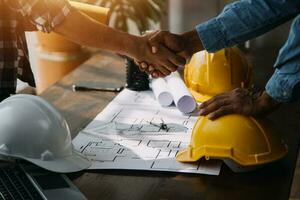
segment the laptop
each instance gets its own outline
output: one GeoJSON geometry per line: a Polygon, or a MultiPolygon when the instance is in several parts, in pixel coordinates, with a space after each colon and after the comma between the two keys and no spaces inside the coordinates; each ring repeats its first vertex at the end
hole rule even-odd
{"type": "Polygon", "coordinates": [[[23,163],[18,162],[12,163],[8,163],[0,162],[0,200],[57,200],[61,199],[66,200],[86,200],[85,196],[80,192],[77,188],[65,175],[51,172],[38,167],[29,163],[23,163]]]}

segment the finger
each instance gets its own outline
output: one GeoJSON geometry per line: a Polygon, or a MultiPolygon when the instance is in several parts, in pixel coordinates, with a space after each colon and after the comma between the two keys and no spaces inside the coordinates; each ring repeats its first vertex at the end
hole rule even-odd
{"type": "Polygon", "coordinates": [[[181,56],[176,54],[176,53],[171,51],[165,47],[161,47],[163,48],[160,48],[157,54],[161,57],[168,58],[168,60],[176,67],[174,68],[169,68],[169,70],[173,72],[174,71],[176,71],[178,67],[186,65],[185,64],[186,60],[182,57],[181,56]]]}
{"type": "Polygon", "coordinates": [[[148,74],[149,75],[151,75],[151,73],[147,68],[144,72],[148,74]]]}
{"type": "Polygon", "coordinates": [[[230,99],[226,98],[222,98],[224,99],[217,99],[209,104],[205,107],[201,109],[200,110],[199,114],[202,116],[205,116],[216,111],[222,107],[226,106],[231,103],[230,99]]]}
{"type": "Polygon", "coordinates": [[[142,69],[146,70],[148,68],[148,64],[144,62],[140,62],[142,63],[140,65],[142,69]]]}
{"type": "Polygon", "coordinates": [[[208,116],[210,118],[208,119],[214,120],[223,116],[226,115],[234,113],[234,109],[233,109],[232,105],[226,105],[228,106],[224,106],[219,109],[216,111],[212,113],[208,116]]]}
{"type": "Polygon", "coordinates": [[[158,51],[161,47],[164,40],[164,33],[160,31],[156,31],[156,32],[151,34],[151,36],[148,41],[151,47],[151,50],[153,54],[159,53],[158,52],[158,51]]]}
{"type": "Polygon", "coordinates": [[[155,70],[159,71],[161,73],[165,76],[167,76],[171,74],[171,71],[167,68],[171,68],[169,67],[173,65],[168,61],[163,61],[165,62],[160,62],[162,63],[155,66],[155,70]],[[171,65],[168,67],[166,67],[166,65],[171,65]]]}
{"type": "Polygon", "coordinates": [[[160,75],[161,74],[157,71],[155,71],[151,73],[151,76],[154,78],[158,78],[160,75]]]}
{"type": "Polygon", "coordinates": [[[151,76],[154,78],[165,77],[165,75],[160,72],[156,70],[153,72],[152,72],[151,76]]]}
{"type": "Polygon", "coordinates": [[[142,72],[146,71],[140,66],[142,65],[138,65],[139,70],[142,72]]]}
{"type": "Polygon", "coordinates": [[[147,71],[148,65],[147,63],[143,62],[139,62],[139,65],[138,66],[140,71],[145,72],[143,71],[147,71]]]}
{"type": "Polygon", "coordinates": [[[158,76],[162,78],[166,76],[160,72],[158,72],[158,76]]]}
{"type": "Polygon", "coordinates": [[[158,46],[151,46],[151,51],[154,55],[155,54],[158,52],[158,47],[161,45],[156,45],[158,46]]]}
{"type": "MultiPolygon", "coordinates": [[[[158,64],[159,62],[160,66],[160,67],[164,67],[165,72],[166,70],[170,72],[173,72],[177,70],[179,66],[176,65],[168,59],[169,56],[170,55],[165,53],[163,54],[160,53],[159,55],[161,56],[156,58],[158,64]]],[[[160,70],[162,72],[165,74],[164,71],[160,70]]]]}
{"type": "Polygon", "coordinates": [[[165,75],[169,75],[173,72],[177,71],[178,67],[179,66],[174,65],[171,61],[168,60],[164,62],[164,65],[166,68],[170,73],[168,74],[165,75]]]}
{"type": "Polygon", "coordinates": [[[151,69],[148,68],[144,71],[148,74],[151,75],[154,71],[155,70],[151,69]]]}
{"type": "Polygon", "coordinates": [[[151,74],[155,69],[153,65],[152,65],[151,64],[148,68],[148,70],[151,74]]]}
{"type": "Polygon", "coordinates": [[[135,59],[134,58],[134,62],[136,65],[140,65],[142,62],[135,59]]]}
{"type": "Polygon", "coordinates": [[[223,93],[223,94],[218,95],[214,97],[213,97],[210,99],[202,103],[201,104],[199,107],[201,109],[205,108],[206,107],[212,103],[216,101],[220,100],[224,98],[227,98],[228,96],[228,94],[227,93],[223,93]]]}
{"type": "Polygon", "coordinates": [[[135,59],[134,61],[135,65],[137,65],[140,71],[144,70],[142,69],[141,64],[141,63],[143,63],[135,59]]]}

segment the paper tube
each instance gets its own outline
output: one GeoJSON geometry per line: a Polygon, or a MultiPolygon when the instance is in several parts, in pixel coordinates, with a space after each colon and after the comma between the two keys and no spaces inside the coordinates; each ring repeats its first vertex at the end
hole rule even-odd
{"type": "Polygon", "coordinates": [[[169,76],[165,78],[166,81],[169,89],[174,99],[175,104],[178,109],[182,112],[187,114],[192,112],[196,109],[197,105],[197,104],[194,98],[190,93],[188,89],[178,73],[179,72],[174,72],[169,76]]]}
{"type": "Polygon", "coordinates": [[[163,78],[159,78],[155,79],[152,79],[150,85],[150,86],[152,89],[155,96],[155,97],[160,104],[160,105],[165,107],[170,106],[173,102],[173,97],[170,91],[166,82],[163,78]]]}

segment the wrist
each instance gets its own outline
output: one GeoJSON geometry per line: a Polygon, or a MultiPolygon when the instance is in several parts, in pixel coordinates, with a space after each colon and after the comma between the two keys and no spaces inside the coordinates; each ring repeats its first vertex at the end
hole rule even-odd
{"type": "Polygon", "coordinates": [[[121,44],[118,53],[119,53],[126,56],[133,58],[137,58],[138,57],[138,53],[140,50],[140,42],[141,38],[138,36],[136,36],[125,33],[121,38],[121,44]]]}
{"type": "Polygon", "coordinates": [[[263,91],[259,98],[259,104],[262,110],[267,111],[271,111],[277,108],[280,104],[280,103],[275,100],[265,91],[263,91]]]}
{"type": "Polygon", "coordinates": [[[185,45],[185,49],[192,55],[195,53],[200,51],[204,49],[203,45],[200,39],[196,30],[193,30],[182,34],[181,36],[183,37],[185,45]]]}

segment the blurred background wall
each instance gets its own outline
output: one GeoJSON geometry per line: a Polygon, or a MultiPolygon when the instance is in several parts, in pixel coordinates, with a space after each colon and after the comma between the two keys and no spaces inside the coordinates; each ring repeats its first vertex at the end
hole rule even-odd
{"type": "MultiPolygon", "coordinates": [[[[222,11],[225,5],[234,1],[232,0],[174,0],[169,0],[168,21],[168,25],[164,26],[164,28],[169,28],[172,32],[177,33],[181,33],[193,29],[196,25],[209,19],[215,16],[222,11]]],[[[287,37],[289,29],[290,23],[287,23],[271,31],[270,32],[250,41],[251,48],[272,47],[276,49],[282,45],[285,41],[287,37]]]]}

